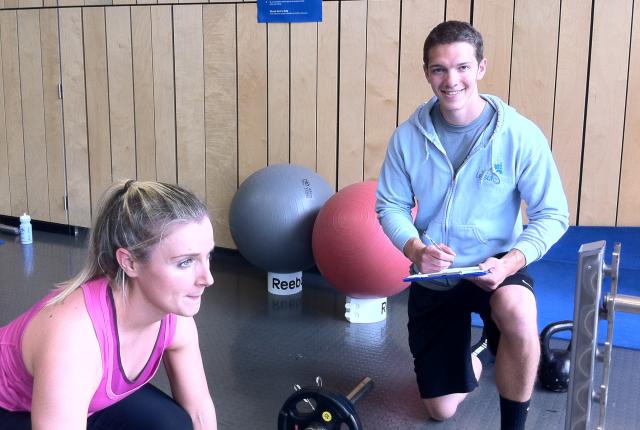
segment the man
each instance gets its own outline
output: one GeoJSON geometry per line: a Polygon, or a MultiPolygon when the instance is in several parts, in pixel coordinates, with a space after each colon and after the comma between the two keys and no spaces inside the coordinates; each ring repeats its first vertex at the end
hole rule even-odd
{"type": "Polygon", "coordinates": [[[487,61],[483,55],[483,43],[481,34],[466,22],[449,21],[437,25],[426,38],[423,51],[424,73],[435,95],[394,131],[379,177],[376,208],[381,225],[391,240],[413,263],[411,272],[432,273],[450,267],[480,266],[488,274],[467,279],[422,281],[411,284],[408,311],[409,344],[413,355],[418,386],[429,416],[437,421],[452,417],[465,396],[476,387],[483,363],[472,351],[470,330],[471,312],[479,313],[484,322],[483,337],[495,356],[496,383],[500,396],[502,429],[523,429],[535,380],[540,352],[538,339],[537,312],[532,280],[525,266],[542,257],[568,228],[568,209],[558,172],[545,137],[535,125],[497,97],[479,94],[477,85],[487,70],[487,61]],[[520,212],[522,199],[527,205],[528,226],[524,230],[520,212]],[[414,222],[410,211],[417,203],[418,211],[414,222]]]}

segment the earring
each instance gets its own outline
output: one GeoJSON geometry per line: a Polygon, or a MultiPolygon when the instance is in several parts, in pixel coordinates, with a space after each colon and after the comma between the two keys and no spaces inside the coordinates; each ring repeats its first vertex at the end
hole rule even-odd
{"type": "Polygon", "coordinates": [[[125,273],[124,268],[123,270],[120,266],[119,270],[121,273],[121,286],[120,284],[121,290],[123,304],[125,301],[126,297],[125,290],[126,286],[125,273]]]}

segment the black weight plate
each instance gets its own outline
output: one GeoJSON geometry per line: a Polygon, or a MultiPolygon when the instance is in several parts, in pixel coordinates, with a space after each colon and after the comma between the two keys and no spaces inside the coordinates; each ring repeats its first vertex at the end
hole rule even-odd
{"type": "Polygon", "coordinates": [[[362,425],[351,402],[343,395],[317,387],[305,387],[295,392],[286,400],[279,413],[278,420],[278,430],[302,430],[314,424],[321,425],[328,430],[339,430],[344,423],[351,430],[362,430],[362,425]],[[300,410],[299,405],[306,399],[314,405],[315,410],[300,410]]]}

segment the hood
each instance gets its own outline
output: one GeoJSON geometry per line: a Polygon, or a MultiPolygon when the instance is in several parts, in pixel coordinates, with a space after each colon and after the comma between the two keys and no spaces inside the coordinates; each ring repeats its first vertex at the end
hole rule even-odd
{"type": "MultiPolygon", "coordinates": [[[[426,158],[430,158],[430,151],[436,148],[444,154],[445,152],[438,137],[429,113],[436,103],[438,99],[434,96],[428,101],[420,105],[410,117],[408,121],[416,128],[419,133],[425,137],[425,144],[426,158]]],[[[496,174],[496,166],[492,142],[496,136],[502,133],[506,116],[515,110],[496,96],[486,94],[479,95],[488,102],[493,107],[496,112],[493,121],[495,121],[495,127],[491,137],[484,142],[482,146],[473,149],[473,153],[489,146],[491,153],[491,165],[492,173],[496,174]]]]}

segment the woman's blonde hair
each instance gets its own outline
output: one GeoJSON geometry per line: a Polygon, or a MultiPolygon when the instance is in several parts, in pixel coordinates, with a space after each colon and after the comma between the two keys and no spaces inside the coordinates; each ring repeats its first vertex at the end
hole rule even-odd
{"type": "Polygon", "coordinates": [[[208,215],[207,207],[191,192],[179,186],[160,182],[126,180],[114,183],[104,193],[90,232],[87,257],[83,269],[71,279],[58,285],[59,291],[47,304],[51,304],[61,301],[86,282],[102,276],[107,277],[112,287],[117,286],[124,290],[126,283],[126,276],[116,258],[116,249],[123,248],[129,251],[136,260],[146,261],[153,248],[162,238],[169,226],[178,223],[198,222],[208,215]]]}

